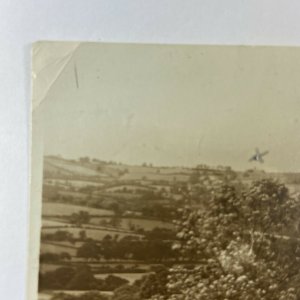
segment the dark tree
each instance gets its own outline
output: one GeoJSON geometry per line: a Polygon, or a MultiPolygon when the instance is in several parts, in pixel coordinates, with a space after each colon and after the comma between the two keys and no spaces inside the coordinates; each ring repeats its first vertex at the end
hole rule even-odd
{"type": "Polygon", "coordinates": [[[98,287],[98,283],[93,274],[89,266],[80,266],[70,280],[66,286],[66,289],[73,290],[90,290],[97,289],[98,287]]]}
{"type": "Polygon", "coordinates": [[[99,259],[100,252],[100,248],[98,247],[97,243],[92,240],[87,240],[77,251],[77,256],[80,257],[88,259],[99,259]]]}
{"type": "Polygon", "coordinates": [[[126,284],[128,284],[128,280],[122,278],[114,275],[110,275],[106,277],[101,287],[101,290],[112,291],[126,284]]]}
{"type": "Polygon", "coordinates": [[[39,290],[50,289],[65,289],[66,286],[71,279],[74,275],[76,271],[72,268],[66,267],[61,267],[51,272],[47,272],[40,277],[39,286],[39,290]]]}
{"type": "Polygon", "coordinates": [[[84,230],[82,230],[79,232],[79,236],[80,240],[86,240],[87,236],[86,235],[86,231],[84,230]]]}
{"type": "Polygon", "coordinates": [[[167,281],[168,283],[167,277],[169,273],[167,268],[163,266],[159,266],[161,267],[157,267],[155,273],[146,276],[140,285],[140,290],[141,290],[140,294],[143,299],[148,299],[155,295],[167,295],[167,281]]]}
{"type": "Polygon", "coordinates": [[[141,299],[139,293],[139,288],[135,286],[128,285],[124,285],[114,291],[114,296],[113,294],[112,300],[139,300],[141,299]]]}
{"type": "Polygon", "coordinates": [[[89,223],[90,219],[90,216],[88,212],[86,211],[80,211],[77,213],[73,213],[70,217],[70,222],[77,225],[78,226],[82,226],[80,225],[85,224],[89,223]]]}

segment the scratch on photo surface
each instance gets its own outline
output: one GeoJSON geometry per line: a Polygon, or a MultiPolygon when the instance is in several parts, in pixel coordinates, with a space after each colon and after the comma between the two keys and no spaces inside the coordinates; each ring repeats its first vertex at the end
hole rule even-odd
{"type": "Polygon", "coordinates": [[[76,87],[79,88],[78,74],[76,62],[74,65],[74,73],[75,77],[76,87]]]}

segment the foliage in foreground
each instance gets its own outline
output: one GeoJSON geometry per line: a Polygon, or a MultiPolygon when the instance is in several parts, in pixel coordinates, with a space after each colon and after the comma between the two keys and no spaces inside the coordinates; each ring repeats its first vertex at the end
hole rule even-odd
{"type": "Polygon", "coordinates": [[[238,194],[233,187],[227,186],[222,187],[207,204],[207,210],[193,211],[187,207],[182,213],[182,219],[177,222],[179,242],[174,245],[174,249],[180,252],[182,259],[189,258],[200,262],[194,266],[175,266],[171,268],[167,283],[168,296],[156,295],[150,299],[187,300],[295,300],[300,299],[300,241],[294,237],[286,236],[286,232],[290,232],[299,214],[299,203],[290,197],[285,186],[271,180],[264,180],[255,183],[245,192],[238,194]]]}
{"type": "MultiPolygon", "coordinates": [[[[300,241],[297,237],[295,229],[296,222],[300,212],[298,199],[291,198],[286,187],[272,180],[263,180],[254,183],[251,187],[239,192],[230,186],[224,186],[214,194],[211,200],[207,201],[205,209],[194,210],[188,205],[182,212],[182,216],[177,222],[178,241],[173,248],[180,260],[198,262],[191,265],[177,264],[167,270],[162,269],[144,279],[138,284],[121,286],[115,290],[111,300],[138,300],[142,299],[163,300],[300,300],[300,241]]],[[[106,296],[91,294],[84,298],[76,297],[58,298],[52,300],[102,300],[106,296]]]]}

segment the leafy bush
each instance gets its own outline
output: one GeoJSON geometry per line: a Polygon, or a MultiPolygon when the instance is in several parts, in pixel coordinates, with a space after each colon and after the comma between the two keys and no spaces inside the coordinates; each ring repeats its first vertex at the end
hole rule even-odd
{"type": "Polygon", "coordinates": [[[66,286],[67,291],[68,290],[89,290],[98,289],[98,282],[96,278],[94,276],[89,266],[80,266],[76,271],[66,286]]]}
{"type": "Polygon", "coordinates": [[[113,291],[123,285],[128,284],[128,280],[124,279],[114,275],[108,275],[103,281],[101,285],[100,287],[99,285],[99,289],[105,291],[113,291]]]}
{"type": "Polygon", "coordinates": [[[39,279],[39,290],[48,289],[56,289],[61,290],[59,289],[64,289],[70,280],[71,280],[75,273],[75,269],[67,267],[61,267],[63,268],[59,268],[54,271],[50,272],[46,272],[45,274],[40,274],[39,279]]]}
{"type": "Polygon", "coordinates": [[[134,286],[126,285],[124,285],[119,288],[115,290],[113,295],[112,300],[140,300],[140,291],[138,287],[134,286]]]}
{"type": "Polygon", "coordinates": [[[53,263],[58,262],[64,260],[70,260],[71,258],[70,254],[67,252],[62,252],[59,254],[52,253],[48,252],[40,254],[40,263],[53,263]]]}
{"type": "MultiPolygon", "coordinates": [[[[233,187],[224,186],[216,192],[205,209],[197,211],[187,208],[182,211],[182,219],[177,222],[179,242],[174,245],[174,249],[180,253],[182,260],[191,259],[199,262],[190,267],[179,265],[170,268],[167,285],[168,289],[167,299],[172,300],[237,300],[295,300],[300,299],[299,281],[300,275],[300,240],[282,234],[286,228],[290,227],[299,215],[299,203],[290,197],[285,186],[272,180],[263,180],[254,183],[250,188],[238,193],[233,187]]],[[[159,293],[150,299],[161,299],[165,296],[159,293]]]]}
{"type": "Polygon", "coordinates": [[[140,288],[141,292],[140,291],[141,298],[146,299],[148,299],[154,295],[167,295],[167,282],[168,282],[167,278],[169,273],[166,267],[162,266],[158,266],[160,267],[156,267],[156,269],[155,273],[150,274],[144,278],[140,284],[140,288]]]}

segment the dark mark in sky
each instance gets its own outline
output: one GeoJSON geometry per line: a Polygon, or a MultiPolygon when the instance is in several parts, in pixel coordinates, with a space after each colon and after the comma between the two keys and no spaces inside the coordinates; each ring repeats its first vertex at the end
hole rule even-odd
{"type": "Polygon", "coordinates": [[[270,151],[265,151],[261,153],[258,148],[256,148],[256,152],[249,160],[250,162],[254,161],[262,163],[264,162],[263,157],[264,156],[268,154],[269,152],[270,151]]]}

